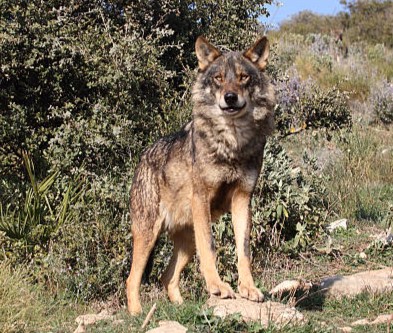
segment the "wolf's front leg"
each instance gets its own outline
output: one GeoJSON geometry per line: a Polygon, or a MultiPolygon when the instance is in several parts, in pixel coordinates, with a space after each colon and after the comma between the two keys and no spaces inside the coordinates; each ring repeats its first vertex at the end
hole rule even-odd
{"type": "Polygon", "coordinates": [[[235,190],[232,199],[232,215],[238,259],[238,268],[239,278],[238,289],[241,296],[253,301],[262,302],[264,298],[260,290],[255,285],[251,274],[250,251],[250,247],[249,243],[250,239],[251,217],[251,193],[250,193],[239,188],[235,190]]]}
{"type": "Polygon", "coordinates": [[[206,199],[206,196],[202,196],[194,193],[192,203],[192,209],[196,246],[200,258],[201,270],[206,282],[208,292],[214,295],[218,295],[222,298],[234,298],[235,296],[234,292],[229,284],[223,282],[220,278],[215,263],[216,259],[214,247],[212,239],[211,228],[211,219],[210,206],[206,199]]]}

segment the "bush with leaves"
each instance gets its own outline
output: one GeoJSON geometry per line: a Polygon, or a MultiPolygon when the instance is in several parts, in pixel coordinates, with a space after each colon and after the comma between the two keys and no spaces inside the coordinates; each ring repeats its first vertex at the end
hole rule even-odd
{"type": "Polygon", "coordinates": [[[71,222],[75,217],[73,206],[79,199],[83,191],[83,182],[80,180],[71,181],[60,197],[56,196],[59,189],[53,191],[54,183],[59,177],[59,172],[53,172],[40,182],[36,178],[34,165],[26,152],[22,152],[24,164],[30,181],[30,187],[27,188],[24,198],[19,203],[19,207],[14,207],[10,204],[4,207],[2,202],[0,202],[0,232],[3,232],[2,254],[0,257],[6,258],[11,256],[11,261],[17,260],[22,261],[47,252],[50,244],[50,243],[59,232],[63,225],[71,222]]]}
{"type": "Polygon", "coordinates": [[[326,15],[321,15],[308,11],[302,11],[283,22],[280,26],[280,33],[294,33],[304,35],[312,33],[329,34],[343,32],[345,41],[349,44],[359,41],[365,41],[371,44],[379,43],[387,45],[389,47],[393,47],[393,40],[391,32],[393,27],[393,2],[390,0],[342,0],[341,2],[344,6],[346,10],[338,13],[334,16],[326,15]]]}
{"type": "Polygon", "coordinates": [[[393,84],[386,81],[382,81],[373,87],[371,92],[370,101],[371,106],[374,116],[374,120],[377,122],[381,122],[384,124],[393,124],[393,84]]]}
{"type": "Polygon", "coordinates": [[[283,77],[276,83],[277,98],[278,102],[276,112],[276,121],[278,129],[283,136],[305,128],[335,130],[342,128],[351,127],[352,122],[350,109],[347,103],[347,95],[334,87],[326,90],[321,89],[313,80],[302,81],[296,74],[283,77]]]}
{"type": "Polygon", "coordinates": [[[393,47],[393,38],[391,32],[393,28],[393,0],[373,0],[369,1],[355,0],[342,0],[343,4],[347,7],[347,11],[346,15],[342,15],[342,23],[346,30],[347,37],[351,42],[360,41],[366,41],[371,44],[378,43],[382,43],[390,47],[393,47]]]}
{"type": "Polygon", "coordinates": [[[151,1],[98,3],[94,2],[38,1],[22,2],[1,0],[0,5],[0,27],[3,32],[0,44],[0,53],[2,61],[0,85],[0,134],[0,173],[9,183],[0,185],[0,195],[10,201],[15,189],[27,182],[21,166],[21,149],[28,151],[33,158],[38,176],[43,177],[49,172],[58,168],[68,175],[80,173],[90,178],[97,190],[109,186],[106,182],[109,178],[115,188],[129,182],[132,170],[143,148],[157,138],[179,126],[189,114],[189,108],[183,104],[189,97],[187,73],[191,74],[189,67],[195,67],[194,42],[198,34],[204,34],[225,48],[242,48],[251,43],[260,31],[258,16],[266,14],[265,1],[250,0],[242,2],[200,0],[192,3],[163,0],[151,1]],[[227,32],[224,36],[221,32],[224,25],[227,32]]]}

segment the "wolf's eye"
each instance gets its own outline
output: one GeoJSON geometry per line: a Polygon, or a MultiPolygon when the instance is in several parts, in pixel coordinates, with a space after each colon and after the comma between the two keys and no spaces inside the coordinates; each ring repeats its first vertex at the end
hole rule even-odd
{"type": "Polygon", "coordinates": [[[249,80],[249,76],[245,74],[241,74],[240,77],[240,81],[243,83],[247,82],[249,80]]]}
{"type": "Polygon", "coordinates": [[[214,79],[217,84],[221,84],[223,80],[223,79],[221,75],[218,75],[214,77],[214,79]]]}

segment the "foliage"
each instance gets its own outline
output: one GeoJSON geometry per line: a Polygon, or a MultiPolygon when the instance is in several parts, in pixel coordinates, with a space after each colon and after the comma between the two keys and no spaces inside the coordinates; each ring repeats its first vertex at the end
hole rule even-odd
{"type": "Polygon", "coordinates": [[[272,246],[280,246],[280,242],[286,240],[293,249],[300,249],[304,248],[317,239],[320,233],[328,211],[324,199],[326,190],[317,174],[317,167],[314,160],[305,154],[303,158],[304,169],[293,166],[293,162],[284,148],[274,138],[266,148],[264,162],[264,166],[260,182],[258,183],[254,200],[255,208],[262,215],[254,217],[255,229],[264,224],[266,225],[265,241],[260,238],[261,234],[256,234],[252,237],[261,243],[255,245],[255,250],[267,242],[272,246]]]}
{"type": "Polygon", "coordinates": [[[163,0],[162,1],[114,2],[107,5],[93,2],[71,3],[60,1],[48,1],[43,4],[37,0],[20,4],[16,1],[0,1],[2,35],[0,50],[2,60],[0,88],[1,127],[5,129],[0,136],[1,147],[0,161],[7,178],[21,171],[18,167],[21,157],[20,148],[29,151],[42,172],[61,164],[63,170],[75,172],[82,167],[84,173],[99,175],[108,169],[124,165],[119,175],[130,169],[144,146],[168,130],[167,124],[172,122],[170,109],[180,102],[178,98],[185,91],[181,87],[184,67],[194,66],[193,45],[197,35],[205,34],[226,48],[242,48],[252,40],[258,31],[257,17],[266,13],[263,1],[250,0],[240,4],[235,1],[212,1],[205,0],[189,3],[163,0]],[[221,33],[223,26],[228,26],[226,37],[221,33]]]}
{"type": "Polygon", "coordinates": [[[388,229],[392,230],[393,226],[393,203],[390,202],[386,210],[386,211],[385,215],[383,219],[383,223],[386,227],[388,229]]]}
{"type": "Polygon", "coordinates": [[[44,302],[42,295],[43,289],[33,285],[32,279],[28,277],[27,270],[19,267],[13,269],[10,264],[4,262],[0,262],[0,329],[2,333],[25,332],[32,332],[44,329],[47,322],[43,321],[46,315],[48,304],[44,302]]]}
{"type": "Polygon", "coordinates": [[[342,128],[347,128],[351,126],[351,113],[347,101],[346,95],[334,87],[326,90],[321,89],[313,80],[301,81],[296,74],[294,75],[283,77],[277,82],[276,86],[278,105],[276,112],[276,119],[277,127],[283,135],[295,132],[300,129],[310,128],[317,129],[325,128],[329,130],[336,130],[342,128]]]}
{"type": "Polygon", "coordinates": [[[273,40],[271,48],[271,55],[267,71],[272,80],[276,81],[280,80],[283,75],[289,70],[290,70],[292,65],[295,61],[305,42],[305,38],[301,35],[288,33],[286,34],[277,41],[273,40]]]}
{"type": "MultiPolygon", "coordinates": [[[[0,88],[0,125],[3,130],[0,135],[0,159],[2,176],[14,185],[9,187],[10,193],[24,181],[21,167],[21,149],[29,151],[36,165],[39,176],[58,169],[68,174],[82,174],[92,179],[99,197],[105,198],[105,194],[100,195],[98,188],[109,186],[104,178],[109,172],[115,187],[128,183],[134,166],[142,149],[156,138],[179,126],[178,122],[189,115],[189,108],[183,104],[189,99],[189,80],[184,72],[192,75],[188,67],[195,66],[193,44],[197,34],[205,34],[225,48],[242,48],[252,40],[259,31],[257,18],[266,12],[263,1],[248,0],[240,5],[237,1],[216,1],[202,0],[192,3],[164,1],[112,2],[106,6],[102,3],[51,1],[44,2],[32,1],[21,4],[17,1],[0,1],[2,35],[0,47],[2,62],[0,88]],[[228,26],[226,38],[221,32],[223,25],[228,26]],[[228,20],[234,10],[237,15],[228,20]]],[[[2,196],[7,197],[8,186],[2,185],[2,196]]]]}
{"type": "MultiPolygon", "coordinates": [[[[28,256],[41,249],[47,249],[50,241],[57,235],[60,229],[65,223],[69,223],[75,216],[70,208],[78,199],[81,193],[81,187],[82,183],[75,184],[71,181],[61,198],[55,198],[53,191],[53,187],[54,183],[59,176],[59,172],[54,172],[46,177],[40,182],[37,181],[34,171],[34,165],[26,152],[22,152],[23,156],[24,165],[28,174],[31,186],[26,191],[25,197],[19,206],[14,207],[10,204],[4,208],[0,202],[0,231],[4,232],[4,236],[12,242],[9,249],[20,247],[23,251],[28,256]]],[[[21,256],[18,260],[24,260],[26,256],[21,256]]],[[[4,248],[6,256],[10,253],[4,248]]]]}
{"type": "Polygon", "coordinates": [[[49,252],[41,261],[40,270],[40,275],[45,277],[55,293],[63,290],[81,300],[86,301],[93,299],[105,299],[117,292],[123,294],[124,282],[130,268],[131,250],[130,223],[127,213],[119,218],[119,213],[115,211],[111,213],[108,208],[105,212],[96,201],[85,204],[84,210],[89,212],[88,216],[82,215],[85,219],[83,223],[76,224],[67,224],[63,226],[60,237],[53,243],[49,252]]]}
{"type": "Polygon", "coordinates": [[[337,26],[340,22],[339,18],[337,17],[325,15],[320,15],[310,11],[306,10],[294,15],[289,19],[285,21],[280,24],[280,31],[284,33],[290,33],[302,35],[315,34],[329,34],[333,27],[337,26]]]}
{"type": "Polygon", "coordinates": [[[389,216],[387,210],[391,203],[391,198],[393,194],[393,189],[391,185],[393,180],[392,165],[392,151],[388,149],[385,153],[381,147],[390,147],[392,140],[392,136],[389,131],[380,131],[370,128],[368,128],[361,124],[356,124],[351,133],[345,133],[338,141],[338,148],[342,153],[337,162],[328,166],[325,172],[326,180],[326,185],[330,190],[328,194],[329,199],[338,215],[349,219],[370,221],[370,222],[381,225],[384,223],[384,218],[389,216]]]}
{"type": "Polygon", "coordinates": [[[71,331],[75,330],[75,319],[78,313],[84,310],[81,306],[75,304],[71,304],[65,299],[63,294],[52,295],[45,289],[43,285],[38,284],[31,274],[31,267],[18,265],[14,265],[7,260],[0,262],[0,331],[3,333],[25,333],[48,332],[48,331],[57,332],[71,331]]]}
{"type": "Polygon", "coordinates": [[[376,121],[380,121],[384,124],[393,124],[393,84],[386,81],[381,81],[378,85],[374,86],[371,92],[370,98],[370,102],[374,115],[376,121]]]}
{"type": "Polygon", "coordinates": [[[389,47],[393,47],[393,40],[391,32],[393,28],[393,2],[390,0],[342,0],[342,4],[346,7],[344,12],[340,12],[334,16],[325,15],[321,15],[308,11],[303,11],[293,16],[288,20],[284,21],[280,26],[280,33],[291,33],[300,34],[305,36],[312,33],[330,35],[338,41],[341,40],[347,47],[353,43],[362,41],[372,44],[383,44],[389,47]]]}
{"type": "Polygon", "coordinates": [[[348,38],[351,42],[360,41],[366,41],[372,44],[377,43],[385,44],[390,47],[393,47],[393,38],[391,33],[393,29],[393,1],[389,0],[368,0],[370,1],[355,0],[343,1],[343,3],[347,8],[350,13],[344,16],[343,24],[347,31],[348,38]]]}

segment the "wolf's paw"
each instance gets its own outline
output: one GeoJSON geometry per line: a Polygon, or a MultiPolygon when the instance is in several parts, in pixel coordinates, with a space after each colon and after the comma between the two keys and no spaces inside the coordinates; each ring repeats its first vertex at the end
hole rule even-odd
{"type": "Polygon", "coordinates": [[[227,298],[235,298],[235,294],[233,290],[228,283],[225,283],[221,281],[217,283],[213,283],[208,286],[208,290],[210,294],[219,296],[224,299],[227,298]]]}
{"type": "Polygon", "coordinates": [[[142,313],[142,308],[140,302],[136,302],[130,303],[129,301],[128,306],[128,311],[132,316],[136,316],[142,313]]]}
{"type": "Polygon", "coordinates": [[[179,288],[173,288],[175,289],[168,288],[168,295],[171,302],[179,305],[183,303],[183,299],[180,293],[180,292],[179,288]]]}
{"type": "Polygon", "coordinates": [[[241,296],[242,297],[248,299],[252,301],[258,302],[262,302],[264,300],[264,296],[260,290],[253,285],[240,284],[238,287],[239,293],[241,296]]]}

